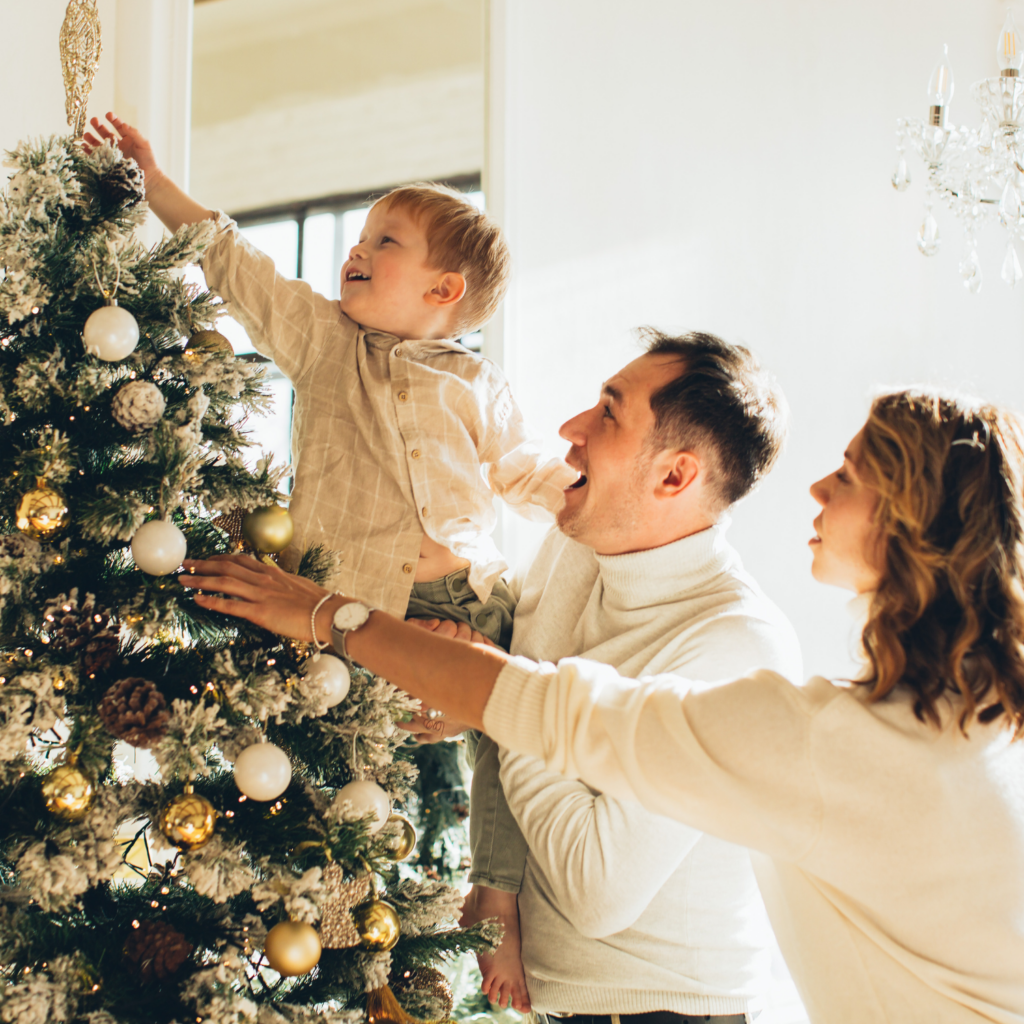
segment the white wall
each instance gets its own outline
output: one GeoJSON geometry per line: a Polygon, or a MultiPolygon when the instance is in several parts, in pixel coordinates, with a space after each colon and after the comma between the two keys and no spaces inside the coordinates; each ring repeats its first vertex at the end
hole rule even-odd
{"type": "Polygon", "coordinates": [[[925,260],[914,247],[921,215],[923,168],[914,160],[911,192],[897,195],[891,187],[895,118],[926,114],[925,84],[946,41],[957,85],[951,113],[958,123],[978,124],[969,83],[998,72],[993,54],[1006,6],[993,0],[864,0],[844,4],[805,0],[736,0],[727,4],[693,0],[491,0],[488,199],[507,225],[517,276],[502,323],[488,340],[500,352],[528,417],[546,432],[595,400],[601,379],[636,355],[629,329],[646,322],[672,330],[705,329],[751,346],[776,373],[793,407],[791,439],[783,460],[760,491],[737,509],[730,535],[749,568],[798,626],[808,671],[836,674],[849,670],[845,595],[810,581],[806,545],[816,507],[806,493],[810,482],[837,467],[845,444],[862,423],[872,386],[926,380],[968,388],[1019,408],[1024,407],[1024,287],[1013,293],[998,278],[1005,242],[994,228],[980,238],[985,284],[979,296],[967,294],[956,271],[963,240],[950,214],[938,213],[945,244],[938,256],[925,260]]]}
{"type": "MultiPolygon", "coordinates": [[[[192,0],[98,0],[102,47],[99,68],[90,97],[89,113],[100,115],[111,109],[137,125],[152,139],[163,165],[176,180],[187,183],[188,163],[192,0]]],[[[0,0],[0,17],[5,45],[4,61],[0,62],[0,94],[8,99],[0,108],[0,150],[11,150],[21,139],[69,133],[64,106],[64,91],[59,52],[59,34],[67,5],[66,0],[0,0]]],[[[143,236],[150,242],[159,237],[160,228],[153,219],[143,236]]]]}
{"type": "Polygon", "coordinates": [[[483,157],[483,0],[288,0],[219,0],[196,7],[192,169],[194,193],[205,203],[235,212],[324,196],[371,191],[410,180],[442,179],[480,171],[483,157]]]}

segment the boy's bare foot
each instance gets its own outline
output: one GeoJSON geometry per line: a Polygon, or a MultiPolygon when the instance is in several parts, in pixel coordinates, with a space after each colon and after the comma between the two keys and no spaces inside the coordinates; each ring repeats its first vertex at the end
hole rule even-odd
{"type": "Polygon", "coordinates": [[[465,900],[460,925],[466,927],[486,919],[496,918],[504,929],[504,937],[494,954],[478,954],[477,959],[483,979],[481,989],[491,1002],[502,1008],[509,1006],[523,1014],[530,1012],[531,1006],[521,959],[521,943],[517,896],[513,894],[475,884],[465,900]]]}

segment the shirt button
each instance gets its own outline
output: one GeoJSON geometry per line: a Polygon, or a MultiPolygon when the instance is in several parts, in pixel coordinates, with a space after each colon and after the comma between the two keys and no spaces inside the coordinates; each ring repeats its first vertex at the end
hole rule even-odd
{"type": "Polygon", "coordinates": [[[413,567],[411,563],[405,563],[402,567],[403,573],[408,574],[412,573],[413,567]]]}
{"type": "Polygon", "coordinates": [[[401,356],[402,352],[401,347],[397,347],[393,350],[393,354],[396,358],[401,356]]]}
{"type": "Polygon", "coordinates": [[[423,518],[427,518],[428,516],[428,509],[425,505],[421,510],[421,514],[423,518]]]}
{"type": "Polygon", "coordinates": [[[408,399],[408,393],[405,391],[400,391],[397,396],[400,402],[406,402],[408,399]]]}
{"type": "Polygon", "coordinates": [[[421,457],[421,453],[418,449],[414,449],[411,453],[411,457],[414,459],[418,459],[421,457]]]}

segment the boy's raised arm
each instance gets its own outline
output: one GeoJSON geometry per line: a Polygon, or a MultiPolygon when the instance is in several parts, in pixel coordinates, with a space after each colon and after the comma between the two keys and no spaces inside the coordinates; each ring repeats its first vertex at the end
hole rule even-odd
{"type": "Polygon", "coordinates": [[[96,134],[86,132],[83,139],[86,149],[101,145],[101,140],[114,142],[125,156],[136,160],[145,175],[146,197],[150,207],[165,226],[172,232],[185,224],[195,223],[215,217],[214,212],[198,203],[189,196],[161,171],[158,166],[150,142],[136,129],[109,111],[105,117],[115,131],[111,130],[96,117],[91,118],[91,124],[96,134]]]}

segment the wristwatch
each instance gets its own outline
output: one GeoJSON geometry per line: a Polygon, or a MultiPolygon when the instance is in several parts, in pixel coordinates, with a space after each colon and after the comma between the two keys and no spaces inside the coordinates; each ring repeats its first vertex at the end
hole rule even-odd
{"type": "Polygon", "coordinates": [[[343,604],[335,613],[332,624],[332,640],[335,651],[346,661],[351,663],[352,659],[348,654],[346,648],[346,637],[349,632],[359,629],[367,622],[371,613],[377,609],[357,601],[343,604]]]}

